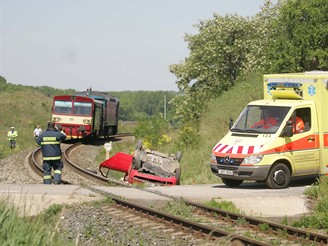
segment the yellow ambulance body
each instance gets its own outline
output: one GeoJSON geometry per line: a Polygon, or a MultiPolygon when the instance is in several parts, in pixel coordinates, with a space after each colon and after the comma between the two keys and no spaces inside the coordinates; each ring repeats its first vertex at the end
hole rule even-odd
{"type": "Polygon", "coordinates": [[[214,174],[220,177],[225,184],[230,187],[239,186],[244,180],[265,181],[268,187],[275,189],[287,188],[292,177],[316,176],[328,173],[328,72],[322,71],[311,71],[311,72],[287,74],[274,74],[264,75],[264,99],[251,102],[246,106],[230,129],[227,135],[216,144],[212,150],[211,169],[214,174]],[[303,125],[301,130],[297,128],[299,117],[303,125]],[[270,116],[271,124],[265,125],[266,120],[270,116]]]}

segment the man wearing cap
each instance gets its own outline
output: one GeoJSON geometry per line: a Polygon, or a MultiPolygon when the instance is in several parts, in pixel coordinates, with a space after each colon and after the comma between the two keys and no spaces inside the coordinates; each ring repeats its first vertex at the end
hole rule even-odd
{"type": "Polygon", "coordinates": [[[66,137],[65,133],[60,132],[55,128],[55,124],[53,122],[49,122],[48,125],[47,130],[40,135],[37,139],[36,142],[38,146],[41,146],[43,157],[44,182],[44,184],[52,184],[51,176],[51,172],[54,168],[54,184],[61,184],[61,177],[63,166],[61,159],[62,155],[60,144],[66,137]]]}
{"type": "Polygon", "coordinates": [[[16,140],[18,136],[18,134],[16,130],[15,131],[15,127],[10,127],[12,128],[8,131],[7,135],[9,139],[9,145],[11,149],[15,148],[16,144],[16,140]]]}

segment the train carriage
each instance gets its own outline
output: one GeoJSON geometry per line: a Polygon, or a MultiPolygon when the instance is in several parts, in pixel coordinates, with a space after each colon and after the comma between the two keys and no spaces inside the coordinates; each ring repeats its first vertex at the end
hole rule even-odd
{"type": "Polygon", "coordinates": [[[117,133],[118,129],[118,118],[119,102],[118,98],[112,96],[104,92],[101,92],[93,91],[91,89],[77,93],[76,94],[76,95],[81,96],[92,98],[98,101],[102,102],[103,106],[103,134],[101,135],[113,135],[117,133]]]}
{"type": "Polygon", "coordinates": [[[58,127],[63,129],[68,139],[83,138],[90,135],[98,137],[103,136],[105,137],[116,134],[118,130],[118,115],[119,103],[118,99],[107,94],[99,92],[94,92],[90,90],[86,90],[88,91],[76,93],[75,95],[67,95],[55,96],[53,100],[52,113],[52,119],[58,127]]]}

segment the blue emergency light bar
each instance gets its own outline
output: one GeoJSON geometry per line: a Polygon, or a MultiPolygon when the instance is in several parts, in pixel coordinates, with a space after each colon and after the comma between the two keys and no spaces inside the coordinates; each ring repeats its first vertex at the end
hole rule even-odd
{"type": "Polygon", "coordinates": [[[268,83],[267,86],[273,88],[297,88],[297,89],[302,86],[302,83],[290,82],[270,82],[272,83],[268,83]]]}

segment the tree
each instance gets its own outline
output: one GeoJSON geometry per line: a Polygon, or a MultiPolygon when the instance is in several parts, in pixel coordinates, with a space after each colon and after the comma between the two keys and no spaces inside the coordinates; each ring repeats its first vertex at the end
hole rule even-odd
{"type": "Polygon", "coordinates": [[[271,62],[268,67],[269,72],[299,72],[311,70],[328,70],[328,14],[328,2],[325,0],[289,0],[284,2],[280,9],[279,17],[274,21],[273,26],[275,32],[269,45],[267,50],[268,58],[271,62]]]}
{"type": "Polygon", "coordinates": [[[206,102],[217,96],[234,85],[238,76],[256,71],[264,68],[266,59],[264,53],[265,47],[269,41],[269,25],[275,16],[276,9],[269,0],[267,1],[259,14],[251,18],[245,18],[238,15],[230,15],[222,16],[215,14],[213,19],[202,21],[195,26],[199,28],[199,33],[195,35],[186,35],[185,39],[188,43],[188,47],[190,51],[189,57],[185,58],[183,63],[170,65],[170,70],[177,78],[177,83],[178,87],[184,94],[174,100],[177,110],[177,115],[185,121],[197,121],[201,113],[206,107],[206,102]]]}
{"type": "Polygon", "coordinates": [[[0,77],[0,89],[1,91],[5,91],[5,90],[7,86],[7,82],[5,78],[1,76],[0,77]]]}

